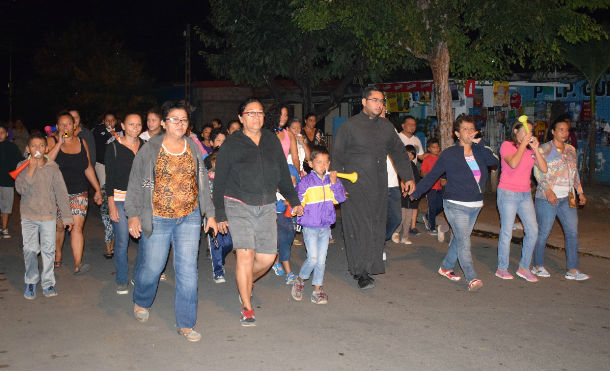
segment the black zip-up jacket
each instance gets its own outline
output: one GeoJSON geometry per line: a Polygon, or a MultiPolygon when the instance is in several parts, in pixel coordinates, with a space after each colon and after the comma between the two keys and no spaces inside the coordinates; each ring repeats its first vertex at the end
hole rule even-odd
{"type": "Polygon", "coordinates": [[[216,161],[213,198],[217,222],[222,222],[227,220],[224,203],[225,196],[237,199],[248,205],[259,206],[275,203],[277,189],[287,199],[292,207],[300,205],[298,197],[291,180],[287,162],[280,143],[276,135],[266,129],[262,129],[260,141],[258,146],[248,137],[240,131],[234,133],[228,137],[219,150],[216,161]]]}

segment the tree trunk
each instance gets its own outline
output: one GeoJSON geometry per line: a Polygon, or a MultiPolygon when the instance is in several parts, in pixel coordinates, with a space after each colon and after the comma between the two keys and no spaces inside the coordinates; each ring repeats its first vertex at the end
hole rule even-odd
{"type": "Polygon", "coordinates": [[[433,75],[436,111],[441,137],[441,148],[444,149],[452,145],[454,141],[452,137],[453,133],[452,129],[453,125],[453,116],[451,92],[449,85],[449,77],[450,57],[448,48],[446,42],[439,42],[431,55],[427,58],[433,75]]]}
{"type": "MultiPolygon", "coordinates": [[[[590,95],[591,117],[591,121],[589,126],[588,139],[587,148],[588,146],[588,165],[587,178],[588,184],[593,184],[595,181],[596,155],[597,128],[596,115],[596,110],[595,89],[598,81],[590,81],[590,95]]],[[[585,153],[583,153],[583,161],[585,161],[585,153]]]]}

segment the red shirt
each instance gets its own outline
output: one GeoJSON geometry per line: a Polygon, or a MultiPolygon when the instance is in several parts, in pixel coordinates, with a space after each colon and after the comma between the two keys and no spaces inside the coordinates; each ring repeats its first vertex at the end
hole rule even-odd
{"type": "MultiPolygon", "coordinates": [[[[425,157],[422,163],[421,168],[422,173],[425,172],[426,174],[430,172],[434,166],[438,158],[439,157],[434,155],[430,154],[426,157],[425,157]]],[[[431,188],[432,189],[438,190],[442,190],[442,187],[440,183],[440,179],[438,179],[431,188]]]]}

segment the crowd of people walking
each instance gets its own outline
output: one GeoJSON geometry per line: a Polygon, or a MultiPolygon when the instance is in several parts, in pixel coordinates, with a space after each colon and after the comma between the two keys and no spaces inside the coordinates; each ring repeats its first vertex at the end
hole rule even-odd
{"type": "Polygon", "coordinates": [[[163,107],[150,109],[144,117],[133,111],[121,117],[108,111],[92,132],[81,123],[80,111],[73,109],[58,113],[55,127],[24,136],[22,125],[12,134],[7,126],[0,124],[0,188],[1,238],[11,238],[7,223],[13,208],[14,190],[19,194],[25,273],[25,299],[34,300],[39,283],[46,298],[58,295],[53,271],[63,266],[62,251],[65,234],[69,233],[76,277],[90,270],[85,257],[83,227],[87,216],[90,188],[104,223],[105,257],[114,261],[117,295],[127,295],[133,282],[134,317],[146,323],[172,250],[175,279],[175,315],[178,333],[190,341],[199,341],[202,335],[196,331],[200,238],[209,246],[214,282],[225,283],[225,259],[232,250],[236,256],[235,276],[240,306],[240,322],[244,327],[257,325],[251,298],[256,281],[271,270],[285,278],[292,298],[302,301],[305,282],[311,278],[313,304],[327,304],[329,297],[324,285],[326,257],[339,203],[348,270],[360,290],[375,288],[375,275],[385,273],[385,241],[411,245],[420,232],[416,227],[418,200],[426,196],[428,209],[423,218],[428,234],[441,234],[437,218],[443,211],[453,234],[437,273],[452,281],[463,281],[455,266],[459,261],[467,291],[477,291],[484,285],[474,269],[470,237],[482,207],[490,167],[501,171],[496,199],[501,223],[496,277],[506,280],[514,279],[509,266],[510,245],[516,216],[520,217],[525,233],[516,275],[532,283],[551,275],[544,265],[545,245],[556,216],[563,227],[567,260],[565,279],[585,280],[590,277],[578,270],[577,204],[587,203],[578,175],[575,149],[567,142],[570,127],[562,120],[552,123],[544,145],[532,133],[532,122],[517,122],[512,127],[512,138],[502,143],[498,155],[485,146],[471,116],[460,115],[452,126],[456,144],[441,152],[438,140],[431,137],[425,150],[415,134],[415,118],[405,117],[400,134],[385,117],[385,96],[377,87],[367,87],[362,94],[362,111],[342,124],[333,139],[331,151],[316,124],[316,114],[306,114],[304,124],[297,118],[291,119],[289,107],[277,104],[266,110],[260,99],[249,99],[240,106],[235,119],[224,126],[218,119],[203,127],[201,134],[194,133],[190,107],[184,101],[166,102],[163,107]],[[300,229],[308,256],[299,270],[292,271],[290,250],[300,229]],[[137,258],[130,278],[127,247],[131,238],[138,242],[137,258]],[[342,179],[346,173],[357,173],[357,182],[342,179]],[[532,171],[538,185],[533,199],[531,184],[532,171]],[[42,274],[38,267],[38,253],[42,258],[42,274]]]}

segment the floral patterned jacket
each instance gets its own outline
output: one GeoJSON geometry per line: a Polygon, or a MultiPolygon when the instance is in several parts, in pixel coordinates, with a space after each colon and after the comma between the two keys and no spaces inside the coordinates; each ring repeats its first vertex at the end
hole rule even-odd
{"type": "Polygon", "coordinates": [[[574,147],[566,143],[562,153],[554,145],[552,140],[540,146],[540,150],[547,163],[548,169],[546,173],[541,172],[535,168],[534,174],[538,184],[535,197],[538,198],[546,199],[546,191],[556,186],[574,187],[579,195],[583,193],[578,171],[577,158],[576,152],[574,147]]]}

